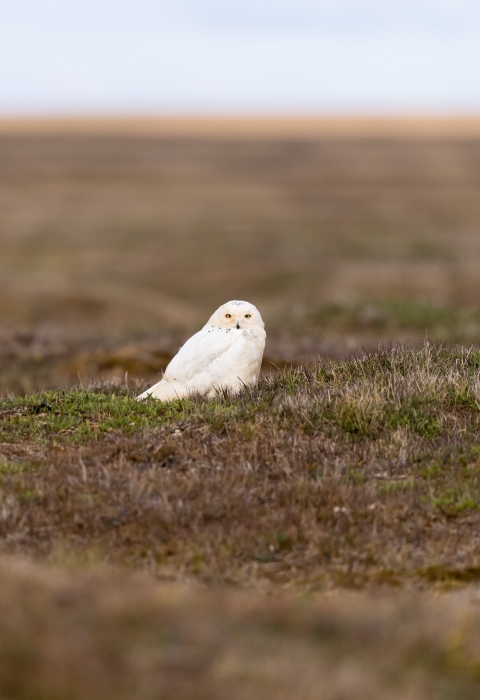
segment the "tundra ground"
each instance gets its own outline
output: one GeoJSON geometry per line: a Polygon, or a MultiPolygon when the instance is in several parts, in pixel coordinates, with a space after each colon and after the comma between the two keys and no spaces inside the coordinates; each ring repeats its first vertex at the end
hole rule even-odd
{"type": "Polygon", "coordinates": [[[204,134],[5,132],[0,133],[0,546],[0,696],[9,700],[238,699],[471,699],[479,697],[478,584],[480,580],[480,313],[479,309],[480,141],[474,133],[441,135],[433,128],[431,134],[279,134],[270,138],[204,134]],[[258,305],[266,321],[268,338],[261,382],[257,388],[207,401],[198,396],[168,404],[135,402],[135,394],[157,379],[180,344],[228,298],[244,298],[258,305]]]}

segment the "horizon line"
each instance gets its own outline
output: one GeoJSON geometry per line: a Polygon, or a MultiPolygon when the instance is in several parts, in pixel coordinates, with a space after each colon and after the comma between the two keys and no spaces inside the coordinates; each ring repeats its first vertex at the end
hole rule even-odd
{"type": "Polygon", "coordinates": [[[193,112],[165,113],[102,113],[0,114],[0,135],[41,134],[63,134],[76,133],[88,135],[195,136],[227,137],[232,136],[259,136],[264,137],[332,135],[373,136],[377,135],[412,136],[438,136],[472,137],[480,136],[480,112],[413,112],[358,112],[248,113],[197,113],[193,112]]]}

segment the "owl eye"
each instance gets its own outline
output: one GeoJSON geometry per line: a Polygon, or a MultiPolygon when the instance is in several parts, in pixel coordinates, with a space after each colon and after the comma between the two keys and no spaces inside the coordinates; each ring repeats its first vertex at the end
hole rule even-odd
{"type": "Polygon", "coordinates": [[[226,318],[231,318],[231,314],[228,313],[224,316],[226,316],[226,318]]]}
{"type": "Polygon", "coordinates": [[[247,314],[246,313],[245,318],[251,318],[251,314],[247,314]]]}

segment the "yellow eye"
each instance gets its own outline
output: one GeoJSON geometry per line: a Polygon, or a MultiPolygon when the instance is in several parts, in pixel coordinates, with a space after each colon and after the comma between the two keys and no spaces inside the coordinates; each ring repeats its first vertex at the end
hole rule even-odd
{"type": "Polygon", "coordinates": [[[251,314],[247,314],[246,313],[245,318],[251,318],[251,314]]]}
{"type": "Polygon", "coordinates": [[[231,318],[231,314],[228,314],[227,312],[226,317],[227,318],[231,318]]]}

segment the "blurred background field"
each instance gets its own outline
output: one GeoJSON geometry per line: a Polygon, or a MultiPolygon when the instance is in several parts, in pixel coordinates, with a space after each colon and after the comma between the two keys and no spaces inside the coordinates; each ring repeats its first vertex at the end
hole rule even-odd
{"type": "Polygon", "coordinates": [[[311,700],[473,700],[480,697],[479,581],[480,445],[480,274],[480,4],[474,0],[133,0],[0,0],[0,700],[311,700]],[[255,303],[264,317],[268,337],[260,385],[239,395],[160,404],[135,402],[138,389],[156,381],[177,349],[224,302],[235,297],[255,303]]]}
{"type": "Polygon", "coordinates": [[[96,377],[156,378],[186,336],[202,326],[220,303],[233,298],[247,299],[259,306],[268,327],[265,369],[314,361],[317,355],[342,356],[383,343],[436,341],[474,344],[480,336],[480,119],[351,119],[289,119],[77,120],[4,120],[0,126],[0,388],[3,392],[67,386],[96,377]]]}

